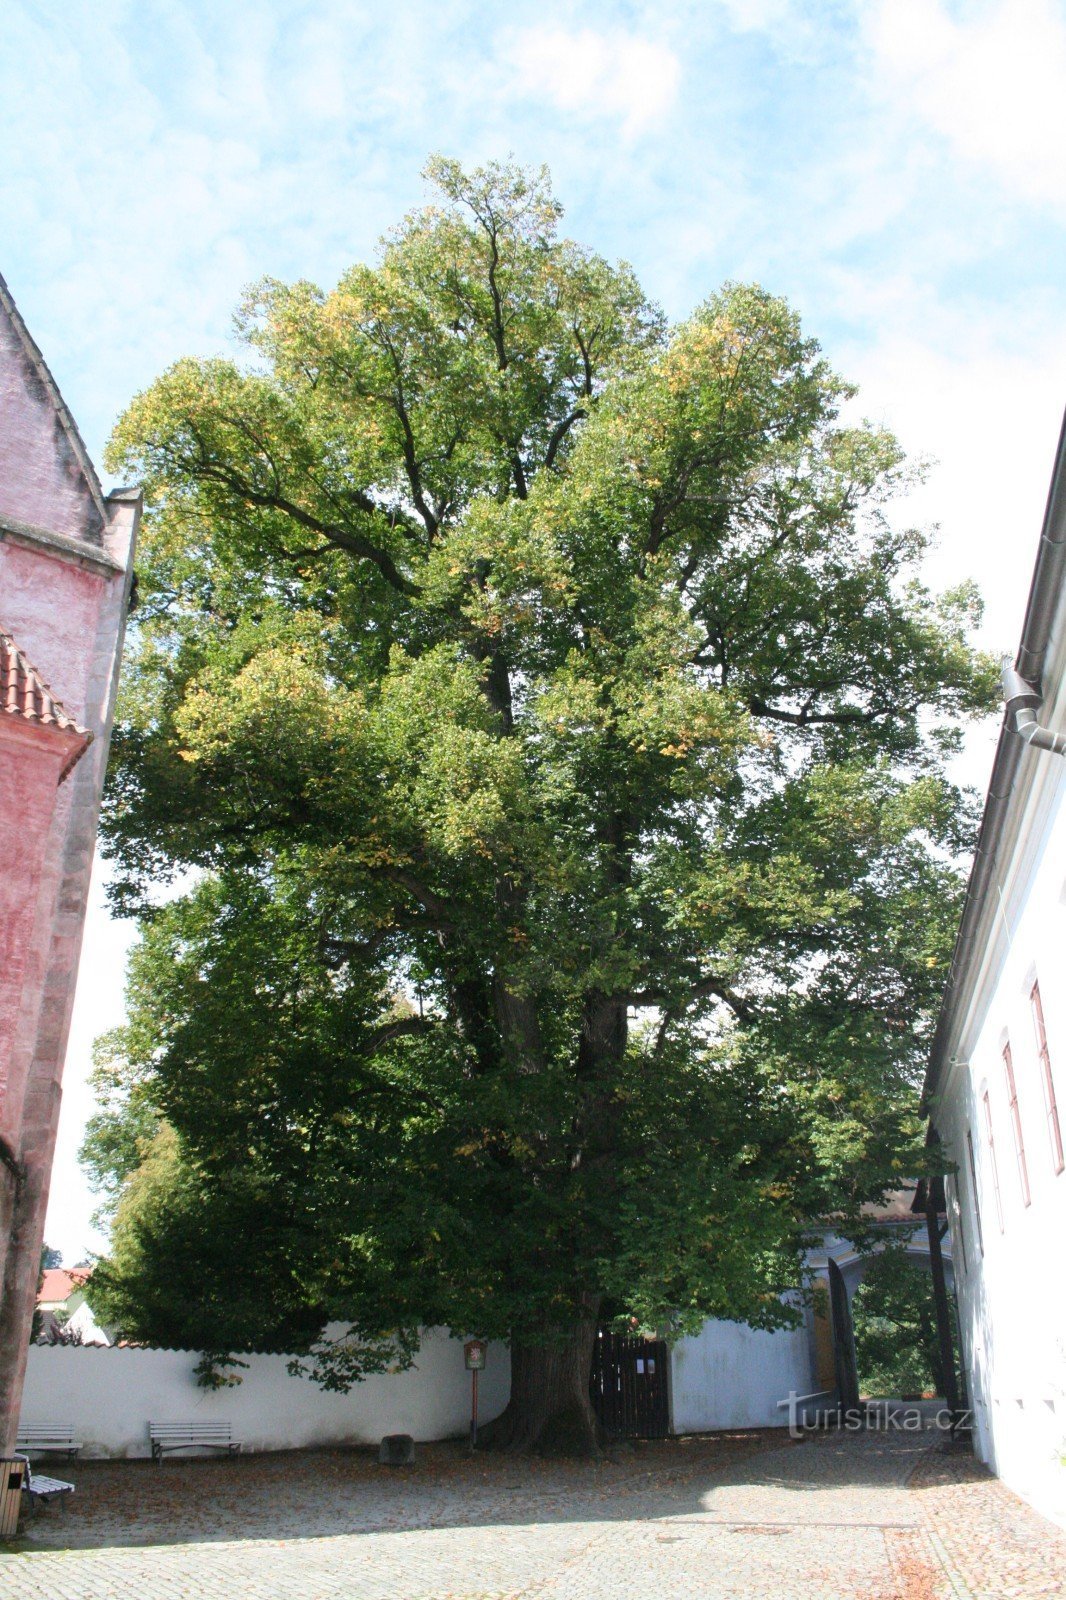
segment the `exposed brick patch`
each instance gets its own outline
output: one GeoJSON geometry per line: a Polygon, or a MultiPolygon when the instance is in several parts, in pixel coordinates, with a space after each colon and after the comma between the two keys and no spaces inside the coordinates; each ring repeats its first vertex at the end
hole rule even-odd
{"type": "Polygon", "coordinates": [[[893,1600],[954,1600],[955,1593],[950,1580],[925,1534],[920,1530],[895,1530],[886,1530],[885,1540],[891,1574],[886,1593],[893,1600]]]}

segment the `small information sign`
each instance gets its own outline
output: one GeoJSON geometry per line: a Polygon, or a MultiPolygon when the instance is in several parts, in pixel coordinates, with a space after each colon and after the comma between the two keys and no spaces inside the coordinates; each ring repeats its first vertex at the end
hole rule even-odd
{"type": "Polygon", "coordinates": [[[484,1370],[486,1365],[487,1347],[486,1341],[478,1339],[472,1339],[465,1342],[464,1347],[464,1356],[466,1369],[473,1372],[484,1370]]]}

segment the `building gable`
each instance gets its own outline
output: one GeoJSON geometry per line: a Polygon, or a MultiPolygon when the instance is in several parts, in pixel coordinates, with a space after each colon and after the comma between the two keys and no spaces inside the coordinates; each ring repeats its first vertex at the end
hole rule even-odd
{"type": "Polygon", "coordinates": [[[47,530],[99,550],[103,547],[108,514],[101,486],[77,429],[37,345],[29,333],[2,277],[0,277],[0,523],[47,530]]]}

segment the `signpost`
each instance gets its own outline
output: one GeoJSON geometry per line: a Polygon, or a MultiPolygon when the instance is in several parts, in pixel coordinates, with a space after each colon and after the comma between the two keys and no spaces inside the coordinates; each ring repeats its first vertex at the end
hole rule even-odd
{"type": "Polygon", "coordinates": [[[470,1339],[464,1343],[464,1355],[465,1367],[471,1373],[472,1385],[472,1409],[470,1435],[470,1452],[476,1451],[477,1439],[478,1392],[478,1373],[486,1368],[487,1342],[480,1339],[470,1339]]]}

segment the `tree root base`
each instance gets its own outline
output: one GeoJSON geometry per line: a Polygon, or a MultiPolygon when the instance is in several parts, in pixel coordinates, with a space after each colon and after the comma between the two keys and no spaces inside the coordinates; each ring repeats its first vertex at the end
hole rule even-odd
{"type": "Polygon", "coordinates": [[[581,1406],[575,1404],[544,1418],[509,1416],[510,1406],[479,1434],[479,1448],[506,1454],[534,1454],[546,1457],[568,1459],[602,1459],[603,1444],[598,1427],[581,1406]]]}

